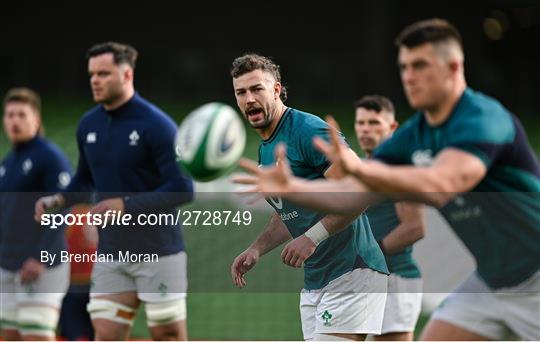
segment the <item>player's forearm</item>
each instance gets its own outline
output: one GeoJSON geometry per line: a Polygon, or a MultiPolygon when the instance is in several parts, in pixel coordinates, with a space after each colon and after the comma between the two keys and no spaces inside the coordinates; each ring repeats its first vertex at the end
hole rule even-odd
{"type": "Polygon", "coordinates": [[[258,251],[260,256],[264,255],[285,242],[289,240],[291,236],[288,230],[278,215],[274,213],[271,218],[265,229],[256,239],[249,248],[254,249],[258,251]]]}
{"type": "Polygon", "coordinates": [[[352,214],[343,215],[329,214],[322,219],[321,222],[324,226],[330,236],[338,233],[347,228],[361,213],[350,213],[352,214]]]}
{"type": "Polygon", "coordinates": [[[403,250],[407,247],[413,245],[417,241],[424,237],[424,231],[422,226],[419,225],[422,223],[401,223],[393,230],[379,242],[384,250],[386,254],[393,254],[399,252],[403,250]]]}
{"type": "Polygon", "coordinates": [[[445,204],[448,199],[453,197],[450,187],[446,186],[443,175],[438,174],[436,170],[432,168],[423,167],[401,166],[390,166],[376,162],[368,162],[364,167],[360,167],[355,170],[354,175],[358,180],[365,183],[369,189],[375,192],[384,193],[385,196],[398,200],[405,200],[421,202],[431,205],[438,206],[445,204]]]}
{"type": "Polygon", "coordinates": [[[359,182],[353,177],[346,177],[339,180],[319,180],[309,181],[297,178],[293,179],[290,184],[290,191],[279,195],[290,201],[316,211],[324,213],[329,213],[341,215],[347,215],[358,216],[370,206],[380,201],[382,197],[375,193],[369,192],[369,189],[359,182]]]}

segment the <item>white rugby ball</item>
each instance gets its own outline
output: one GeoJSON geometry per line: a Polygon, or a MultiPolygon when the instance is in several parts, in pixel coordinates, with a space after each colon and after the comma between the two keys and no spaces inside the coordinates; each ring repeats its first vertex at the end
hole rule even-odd
{"type": "Polygon", "coordinates": [[[246,133],[242,119],[232,107],[222,103],[212,102],[199,107],[193,111],[184,119],[179,128],[176,137],[175,148],[177,159],[184,169],[196,180],[205,182],[218,178],[233,169],[244,151],[246,140],[246,133]]]}

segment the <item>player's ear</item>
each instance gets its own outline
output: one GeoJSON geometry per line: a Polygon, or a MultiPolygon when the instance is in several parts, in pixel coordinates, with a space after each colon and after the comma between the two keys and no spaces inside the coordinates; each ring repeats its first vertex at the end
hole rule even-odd
{"type": "Polygon", "coordinates": [[[456,59],[451,59],[449,62],[449,68],[452,73],[452,74],[456,74],[459,70],[460,69],[460,65],[459,61],[455,60],[456,59]]]}
{"type": "Polygon", "coordinates": [[[124,75],[124,80],[127,81],[133,81],[134,75],[133,68],[129,67],[126,66],[123,71],[124,75]]]}
{"type": "Polygon", "coordinates": [[[395,130],[399,127],[399,123],[397,121],[393,121],[390,126],[390,128],[392,133],[396,131],[395,130]]]}
{"type": "Polygon", "coordinates": [[[281,90],[282,90],[282,86],[280,82],[275,82],[274,85],[274,99],[276,100],[280,98],[281,90]]]}

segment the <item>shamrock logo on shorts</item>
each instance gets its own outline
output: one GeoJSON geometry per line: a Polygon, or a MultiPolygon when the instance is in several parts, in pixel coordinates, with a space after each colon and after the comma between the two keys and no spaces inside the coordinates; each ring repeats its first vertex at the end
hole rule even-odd
{"type": "Polygon", "coordinates": [[[160,291],[161,296],[165,296],[168,292],[168,287],[164,283],[160,283],[159,287],[158,288],[159,293],[160,291]]]}
{"type": "Polygon", "coordinates": [[[332,314],[325,310],[321,317],[322,317],[323,320],[325,320],[324,325],[327,326],[331,326],[331,323],[328,321],[332,318],[332,314]]]}

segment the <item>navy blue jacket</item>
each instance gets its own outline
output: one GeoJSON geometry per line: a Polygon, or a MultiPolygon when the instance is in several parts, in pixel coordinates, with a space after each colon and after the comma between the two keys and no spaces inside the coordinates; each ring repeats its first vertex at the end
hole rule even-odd
{"type": "MultiPolygon", "coordinates": [[[[191,201],[193,197],[193,187],[192,180],[182,174],[176,162],[174,147],[177,126],[168,115],[136,93],[129,101],[117,109],[108,111],[101,105],[96,106],[84,115],[79,124],[77,132],[77,140],[80,156],[77,170],[72,182],[64,194],[68,205],[82,200],[83,192],[96,191],[98,200],[117,197],[124,198],[125,212],[134,216],[134,221],[137,214],[160,213],[176,213],[175,208],[184,203],[191,201]]],[[[136,224],[128,227],[111,226],[100,230],[98,253],[116,253],[120,251],[128,251],[132,253],[156,253],[160,255],[173,254],[185,249],[179,225],[141,226],[136,224]]]]}

